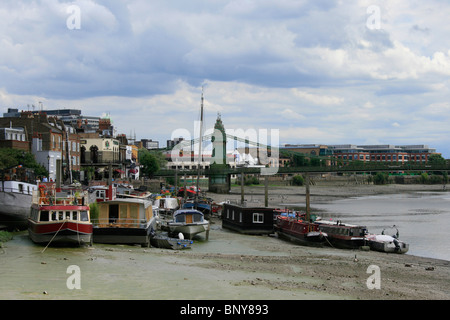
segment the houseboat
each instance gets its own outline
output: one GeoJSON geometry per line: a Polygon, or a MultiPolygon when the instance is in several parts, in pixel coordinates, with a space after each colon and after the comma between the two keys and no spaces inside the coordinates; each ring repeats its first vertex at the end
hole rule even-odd
{"type": "Polygon", "coordinates": [[[245,234],[270,234],[274,232],[275,212],[273,208],[261,207],[248,207],[224,202],[222,212],[222,227],[234,231],[245,234]]]}
{"type": "Polygon", "coordinates": [[[170,235],[176,236],[181,232],[186,239],[191,239],[199,233],[206,232],[206,239],[208,239],[210,226],[209,221],[205,219],[203,213],[197,210],[193,209],[179,209],[174,212],[172,221],[168,222],[167,226],[169,230],[170,235]]]}
{"type": "Polygon", "coordinates": [[[97,243],[132,244],[140,244],[147,247],[150,245],[150,235],[152,231],[156,230],[156,224],[158,217],[157,213],[153,211],[152,203],[149,199],[135,198],[118,198],[111,200],[98,203],[99,211],[98,219],[93,219],[94,226],[93,233],[93,241],[97,243]]]}
{"type": "Polygon", "coordinates": [[[90,218],[90,209],[88,203],[88,194],[80,188],[74,187],[56,188],[55,183],[40,183],[38,189],[33,192],[33,196],[30,215],[28,219],[28,230],[31,240],[36,243],[50,245],[81,245],[92,244],[93,227],[90,218]]]}
{"type": "Polygon", "coordinates": [[[326,243],[333,247],[341,248],[354,249],[359,248],[366,245],[366,240],[365,236],[367,232],[367,228],[364,226],[344,223],[340,220],[336,221],[331,221],[318,219],[314,222],[318,224],[318,230],[322,232],[327,234],[326,240],[327,239],[326,243]]]}
{"type": "Polygon", "coordinates": [[[305,220],[305,215],[297,212],[287,213],[285,212],[277,215],[275,229],[278,236],[298,244],[305,245],[321,246],[325,244],[326,240],[327,234],[319,229],[319,224],[309,221],[305,220]]]}

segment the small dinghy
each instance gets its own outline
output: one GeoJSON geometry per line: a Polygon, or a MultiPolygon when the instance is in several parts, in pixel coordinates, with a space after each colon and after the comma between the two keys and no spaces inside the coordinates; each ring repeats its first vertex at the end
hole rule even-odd
{"type": "Polygon", "coordinates": [[[182,236],[178,238],[170,237],[165,233],[161,233],[159,234],[155,234],[151,236],[150,241],[152,246],[159,248],[176,250],[189,249],[193,243],[193,241],[188,239],[184,239],[182,236]]]}

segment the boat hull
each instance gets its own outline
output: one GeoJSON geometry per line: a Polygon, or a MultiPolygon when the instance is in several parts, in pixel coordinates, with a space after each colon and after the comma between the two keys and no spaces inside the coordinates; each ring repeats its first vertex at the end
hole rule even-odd
{"type": "Polygon", "coordinates": [[[367,239],[367,243],[371,250],[389,253],[397,253],[402,254],[408,252],[410,245],[391,236],[385,235],[369,235],[365,238],[367,239]]]}
{"type": "Polygon", "coordinates": [[[324,246],[326,239],[327,234],[318,231],[317,227],[314,223],[304,222],[306,221],[293,220],[283,217],[277,217],[276,232],[279,237],[300,245],[315,246],[324,246]]]}
{"type": "Polygon", "coordinates": [[[33,242],[40,244],[63,245],[88,245],[92,244],[92,239],[93,229],[92,224],[72,221],[44,222],[38,223],[32,220],[28,220],[28,228],[29,236],[33,242]]]}
{"type": "Polygon", "coordinates": [[[191,248],[192,242],[193,244],[192,240],[174,238],[163,235],[156,235],[152,237],[151,238],[151,245],[155,247],[160,248],[176,250],[188,249],[191,248]]]}
{"type": "Polygon", "coordinates": [[[195,223],[192,224],[174,223],[173,222],[168,224],[169,232],[173,235],[177,235],[181,232],[184,236],[185,238],[190,239],[203,232],[209,231],[209,223],[207,222],[195,223]]]}
{"type": "Polygon", "coordinates": [[[27,230],[27,220],[30,212],[30,208],[32,203],[32,195],[28,194],[13,193],[7,192],[0,192],[0,224],[5,225],[8,229],[12,229],[27,230]]]}
{"type": "Polygon", "coordinates": [[[140,244],[143,246],[150,246],[150,233],[156,229],[156,224],[152,219],[152,222],[145,225],[146,226],[135,228],[137,227],[94,227],[93,232],[93,242],[97,243],[112,244],[140,244]]]}

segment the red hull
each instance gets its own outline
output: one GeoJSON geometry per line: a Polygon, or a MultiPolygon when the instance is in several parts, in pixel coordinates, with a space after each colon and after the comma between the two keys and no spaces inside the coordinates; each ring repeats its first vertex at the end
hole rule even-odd
{"type": "Polygon", "coordinates": [[[276,229],[277,229],[279,235],[284,236],[290,240],[304,244],[319,244],[325,241],[326,234],[321,233],[319,229],[317,224],[308,222],[307,221],[294,219],[283,216],[278,216],[277,219],[276,229]]]}
{"type": "Polygon", "coordinates": [[[30,237],[35,243],[42,243],[49,244],[47,243],[60,244],[91,244],[92,242],[93,227],[91,223],[70,221],[69,220],[48,222],[42,222],[38,223],[32,220],[29,220],[29,227],[28,229],[30,237]]]}
{"type": "Polygon", "coordinates": [[[60,232],[73,232],[87,234],[92,234],[93,230],[92,224],[88,223],[81,223],[72,221],[64,220],[66,221],[43,222],[37,223],[31,220],[29,226],[32,231],[38,234],[46,234],[60,232]]]}

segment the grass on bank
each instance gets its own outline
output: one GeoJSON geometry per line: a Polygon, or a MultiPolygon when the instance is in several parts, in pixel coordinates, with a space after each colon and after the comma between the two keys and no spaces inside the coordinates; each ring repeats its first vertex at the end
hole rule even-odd
{"type": "Polygon", "coordinates": [[[0,231],[0,248],[4,245],[2,244],[12,239],[13,237],[13,236],[10,232],[4,231],[0,231]]]}

